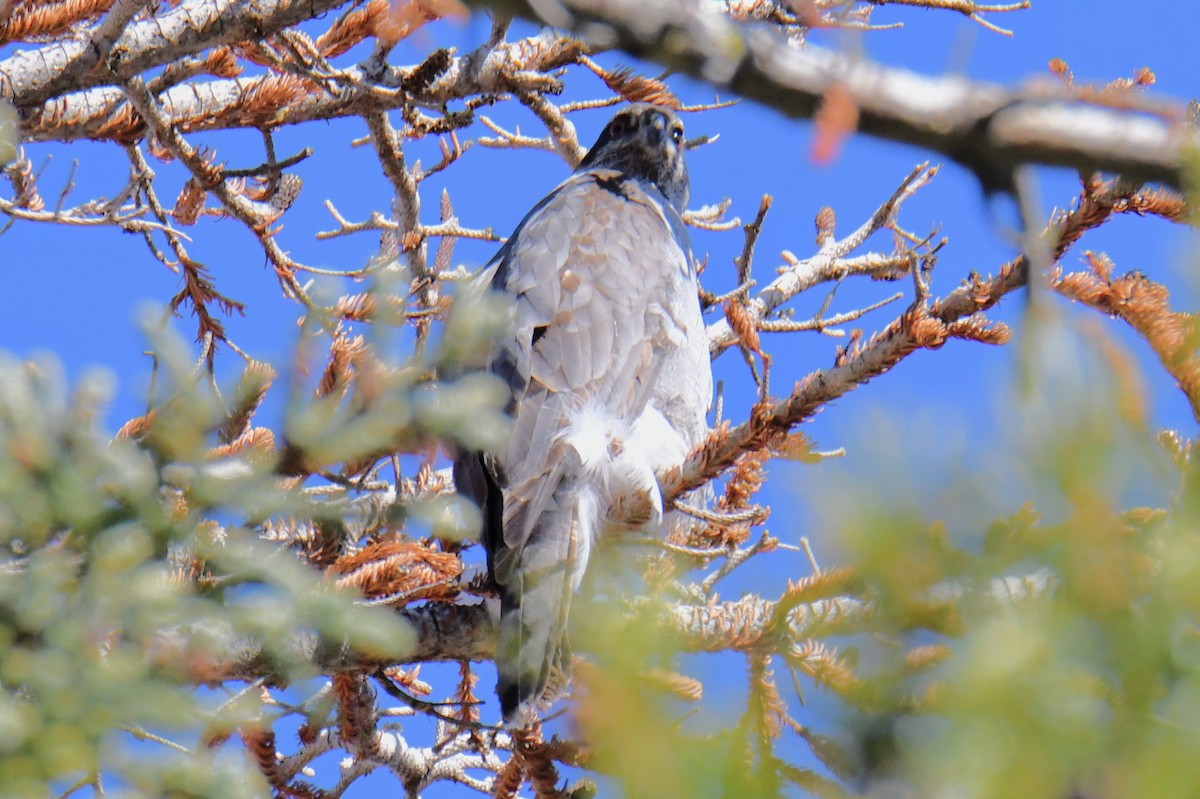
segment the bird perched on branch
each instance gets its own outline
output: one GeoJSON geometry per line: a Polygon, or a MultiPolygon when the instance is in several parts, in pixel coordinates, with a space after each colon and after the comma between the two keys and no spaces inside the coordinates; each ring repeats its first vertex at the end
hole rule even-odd
{"type": "Polygon", "coordinates": [[[481,277],[495,290],[512,296],[515,305],[510,333],[496,345],[489,368],[509,386],[514,424],[506,449],[496,453],[462,453],[455,460],[457,489],[480,506],[490,575],[501,595],[497,691],[506,725],[522,726],[554,699],[551,675],[568,673],[567,616],[571,597],[580,585],[593,544],[607,524],[616,522],[653,530],[662,526],[663,508],[655,473],[678,463],[704,439],[712,389],[711,365],[699,301],[696,270],[682,216],[690,196],[682,124],[673,110],[637,103],[616,113],[574,173],[529,212],[481,277]]]}

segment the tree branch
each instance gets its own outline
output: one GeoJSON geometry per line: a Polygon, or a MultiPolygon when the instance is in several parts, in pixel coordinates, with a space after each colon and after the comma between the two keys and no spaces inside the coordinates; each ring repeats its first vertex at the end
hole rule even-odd
{"type": "Polygon", "coordinates": [[[1045,164],[1121,173],[1131,178],[1159,181],[1180,189],[1184,182],[1183,152],[1200,144],[1200,139],[1185,126],[1183,104],[1149,100],[1131,92],[1113,96],[1107,104],[1058,84],[1032,84],[1015,88],[967,81],[957,77],[933,78],[849,59],[809,44],[800,50],[775,30],[736,24],[721,12],[721,4],[699,0],[563,0],[552,4],[513,0],[473,0],[478,3],[579,33],[598,49],[617,49],[703,80],[791,116],[813,118],[833,86],[845,91],[858,110],[858,131],[875,137],[915,145],[951,158],[974,172],[986,190],[1010,190],[1014,168],[1021,164],[1045,164]]]}
{"type": "MultiPolygon", "coordinates": [[[[19,108],[28,108],[66,90],[74,90],[127,79],[213,46],[260,39],[336,7],[345,0],[263,0],[250,4],[236,0],[186,0],[148,18],[125,26],[111,48],[104,41],[116,26],[106,18],[78,39],[52,42],[40,48],[18,51],[0,63],[0,92],[19,108]]],[[[133,13],[137,9],[124,2],[117,11],[133,13]]]]}
{"type": "MultiPolygon", "coordinates": [[[[907,176],[889,199],[879,207],[871,217],[848,236],[837,240],[830,234],[822,243],[817,253],[803,261],[785,256],[788,266],[780,270],[779,276],[745,304],[745,311],[756,325],[766,320],[782,305],[799,294],[822,283],[839,280],[854,274],[878,275],[903,273],[896,270],[894,262],[882,257],[871,258],[850,262],[845,257],[861,245],[873,234],[893,222],[903,203],[936,176],[938,169],[925,163],[918,166],[907,176]]],[[[709,324],[707,331],[710,353],[715,358],[738,341],[738,337],[726,318],[709,324]]],[[[740,273],[749,269],[750,250],[741,257],[747,261],[739,266],[739,282],[743,282],[740,273]]]]}
{"type": "MultiPolygon", "coordinates": [[[[735,601],[663,605],[659,617],[664,633],[672,636],[682,651],[707,652],[751,649],[778,632],[778,624],[785,622],[788,640],[802,641],[812,637],[823,627],[835,623],[848,633],[866,629],[873,611],[870,602],[849,595],[796,604],[775,602],[752,594],[735,601]]],[[[465,605],[443,602],[433,602],[396,611],[416,634],[414,647],[403,657],[383,659],[319,640],[316,635],[300,635],[291,642],[290,661],[310,664],[315,673],[330,674],[351,672],[370,673],[394,666],[439,661],[485,661],[494,658],[497,635],[494,616],[484,603],[465,605]]],[[[222,633],[207,626],[202,630],[205,641],[221,641],[215,649],[194,651],[191,630],[182,627],[159,633],[151,644],[148,656],[153,663],[173,668],[188,663],[190,678],[200,683],[264,680],[269,683],[285,683],[286,677],[257,641],[230,636],[221,643],[222,633]]],[[[995,602],[1008,602],[1045,593],[1053,582],[1048,572],[1025,576],[993,579],[986,593],[995,602]]],[[[965,591],[961,585],[938,588],[932,598],[938,601],[951,601],[965,591]]]]}
{"type": "MultiPolygon", "coordinates": [[[[812,417],[821,407],[886,372],[912,352],[924,348],[940,348],[949,337],[971,338],[995,342],[1008,331],[1000,327],[988,332],[979,313],[996,305],[1005,295],[1027,284],[1030,264],[1024,254],[1001,266],[996,275],[985,280],[975,275],[945,297],[931,303],[920,297],[908,310],[865,343],[857,343],[840,351],[832,368],[814,371],[798,383],[791,395],[775,403],[756,406],[748,420],[734,428],[720,427],[680,466],[659,477],[663,499],[668,502],[702,485],[733,464],[742,453],[762,448],[787,433],[794,426],[812,417]]],[[[1076,207],[1053,217],[1041,235],[1055,264],[1085,232],[1100,226],[1117,213],[1152,214],[1178,222],[1186,220],[1187,208],[1181,197],[1163,191],[1141,191],[1138,186],[1119,179],[1101,183],[1088,181],[1076,207]]]]}
{"type": "MultiPolygon", "coordinates": [[[[413,104],[440,106],[453,99],[510,91],[516,72],[540,73],[573,62],[583,50],[581,42],[558,33],[546,31],[525,39],[484,46],[469,54],[448,59],[445,68],[426,81],[412,81],[423,65],[384,68],[380,74],[369,74],[366,66],[353,66],[336,74],[346,90],[334,93],[292,75],[265,74],[259,76],[190,81],[163,91],[157,96],[164,122],[185,132],[221,129],[275,127],[405,108],[413,104]]],[[[25,141],[62,141],[133,138],[140,134],[140,121],[121,109],[126,97],[118,86],[97,86],[22,105],[22,136],[25,141]]],[[[4,82],[8,61],[0,62],[0,97],[7,96],[18,106],[23,96],[9,93],[4,82]]]]}

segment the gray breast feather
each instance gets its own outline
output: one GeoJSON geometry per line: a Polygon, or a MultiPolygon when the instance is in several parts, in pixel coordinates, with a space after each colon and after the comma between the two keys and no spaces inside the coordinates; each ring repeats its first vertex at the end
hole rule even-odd
{"type": "MultiPolygon", "coordinates": [[[[504,348],[521,381],[513,386],[519,427],[522,413],[562,412],[564,425],[569,408],[545,409],[544,392],[568,394],[576,405],[591,400],[633,423],[649,402],[661,406],[669,422],[685,431],[689,447],[698,443],[711,394],[711,378],[688,246],[679,242],[667,214],[675,212],[629,179],[619,184],[620,191],[600,185],[605,176],[583,172],[560,185],[514,234],[498,267],[495,285],[517,297],[511,338],[504,348]]],[[[544,465],[527,460],[528,456],[551,451],[550,440],[521,441],[520,463],[505,457],[510,486],[545,473],[544,465]]]]}

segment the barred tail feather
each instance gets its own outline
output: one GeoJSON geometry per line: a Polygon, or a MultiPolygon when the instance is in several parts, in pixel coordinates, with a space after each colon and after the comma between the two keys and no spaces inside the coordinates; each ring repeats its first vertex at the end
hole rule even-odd
{"type": "Polygon", "coordinates": [[[521,550],[510,580],[503,586],[497,662],[499,677],[497,689],[505,726],[522,727],[556,697],[547,695],[554,669],[566,669],[568,660],[567,621],[571,597],[581,583],[599,516],[598,498],[594,489],[563,483],[534,523],[527,544],[521,550]]]}

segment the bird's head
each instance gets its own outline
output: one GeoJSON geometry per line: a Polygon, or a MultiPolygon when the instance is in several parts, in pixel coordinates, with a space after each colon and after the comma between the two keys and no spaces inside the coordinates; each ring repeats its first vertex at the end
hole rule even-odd
{"type": "Polygon", "coordinates": [[[635,178],[653,183],[680,214],[686,209],[690,193],[688,173],[684,159],[684,138],[683,125],[676,113],[666,107],[638,102],[623,109],[613,116],[579,166],[580,170],[596,168],[613,169],[635,178]]]}

